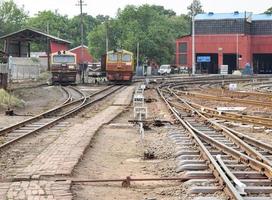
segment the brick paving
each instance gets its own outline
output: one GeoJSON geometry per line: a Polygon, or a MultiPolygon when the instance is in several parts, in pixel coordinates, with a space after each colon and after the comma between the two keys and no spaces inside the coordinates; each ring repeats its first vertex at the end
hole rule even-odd
{"type": "Polygon", "coordinates": [[[71,182],[69,181],[61,181],[57,182],[51,181],[45,181],[41,180],[39,181],[26,181],[7,183],[0,183],[0,199],[3,200],[72,200],[73,198],[72,194],[70,190],[71,186],[71,182]]]}
{"type": "Polygon", "coordinates": [[[73,126],[65,133],[51,144],[40,154],[27,166],[19,171],[16,172],[17,174],[15,178],[22,179],[38,179],[43,176],[70,175],[78,162],[83,155],[85,150],[88,146],[93,136],[100,127],[104,124],[108,123],[121,113],[122,113],[126,106],[130,104],[133,91],[134,91],[134,87],[130,86],[118,94],[118,95],[114,100],[115,103],[93,117],[85,121],[84,120],[84,124],[76,124],[73,126]],[[119,101],[122,105],[118,104],[119,101]]]}

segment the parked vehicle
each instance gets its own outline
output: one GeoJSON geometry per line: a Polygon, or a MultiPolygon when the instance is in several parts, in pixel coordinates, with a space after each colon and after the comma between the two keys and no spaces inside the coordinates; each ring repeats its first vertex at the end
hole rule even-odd
{"type": "Polygon", "coordinates": [[[179,73],[184,74],[188,74],[189,72],[189,70],[187,66],[180,66],[179,69],[179,73]]]}
{"type": "Polygon", "coordinates": [[[92,63],[88,65],[88,76],[91,77],[100,77],[105,76],[105,69],[101,67],[101,63],[99,62],[97,63],[92,63]]]}
{"type": "Polygon", "coordinates": [[[158,71],[159,74],[162,75],[170,74],[171,72],[171,66],[169,65],[161,65],[158,71]]]}

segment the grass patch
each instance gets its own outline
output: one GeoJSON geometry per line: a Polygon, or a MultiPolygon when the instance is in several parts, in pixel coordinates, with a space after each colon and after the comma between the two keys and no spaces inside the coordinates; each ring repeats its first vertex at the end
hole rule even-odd
{"type": "Polygon", "coordinates": [[[24,105],[23,101],[20,100],[14,96],[9,94],[8,92],[3,89],[0,89],[0,107],[7,109],[7,108],[18,107],[22,107],[24,105]]]}
{"type": "Polygon", "coordinates": [[[51,78],[51,73],[47,71],[43,72],[42,72],[38,78],[37,80],[39,81],[48,80],[51,78]]]}

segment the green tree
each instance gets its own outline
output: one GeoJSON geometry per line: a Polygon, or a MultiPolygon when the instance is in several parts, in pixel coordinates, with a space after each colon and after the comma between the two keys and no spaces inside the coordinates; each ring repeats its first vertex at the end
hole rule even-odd
{"type": "Polygon", "coordinates": [[[0,4],[0,26],[1,24],[0,32],[0,36],[6,34],[16,31],[20,29],[24,26],[26,21],[28,17],[28,13],[24,10],[24,7],[19,7],[15,4],[13,0],[8,0],[10,1],[4,1],[1,3],[0,4]]]}
{"type": "MultiPolygon", "coordinates": [[[[69,36],[68,37],[71,42],[73,47],[78,46],[81,44],[81,31],[80,27],[81,19],[79,14],[78,16],[74,16],[69,22],[68,27],[69,36]]],[[[93,17],[85,13],[83,13],[83,41],[84,45],[88,45],[87,36],[98,24],[98,21],[93,17]]]]}
{"type": "Polygon", "coordinates": [[[204,13],[204,10],[202,9],[202,5],[200,1],[201,0],[194,0],[187,8],[188,12],[189,11],[187,15],[190,17],[192,17],[193,14],[194,16],[198,14],[204,13]]]}
{"type": "Polygon", "coordinates": [[[27,21],[27,26],[34,28],[43,32],[47,32],[52,35],[66,39],[68,39],[69,33],[69,20],[67,15],[62,16],[64,15],[59,14],[57,10],[54,12],[48,10],[42,11],[41,11],[37,13],[34,17],[29,18],[28,23],[27,21]]]}
{"type": "Polygon", "coordinates": [[[154,60],[160,63],[169,63],[174,59],[175,39],[181,35],[188,34],[189,28],[188,23],[185,16],[177,16],[172,10],[166,10],[160,6],[151,6],[146,4],[138,7],[132,5],[126,6],[123,10],[119,9],[116,18],[110,20],[105,23],[98,26],[89,35],[89,47],[92,54],[97,58],[99,58],[101,54],[105,52],[106,35],[108,35],[109,41],[109,49],[122,48],[136,53],[136,48],[138,41],[140,45],[140,60],[144,61],[145,59],[154,60]]]}
{"type": "Polygon", "coordinates": [[[265,14],[272,14],[272,8],[271,6],[269,9],[268,8],[266,12],[265,10],[265,14]]]}

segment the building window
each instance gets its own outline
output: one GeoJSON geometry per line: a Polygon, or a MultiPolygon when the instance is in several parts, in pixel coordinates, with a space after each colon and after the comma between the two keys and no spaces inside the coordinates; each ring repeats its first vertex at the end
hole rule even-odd
{"type": "Polygon", "coordinates": [[[187,54],[180,54],[179,57],[179,64],[182,65],[186,65],[187,63],[187,54]]]}
{"type": "Polygon", "coordinates": [[[179,52],[182,53],[186,53],[187,51],[187,43],[179,43],[179,52]]]}

